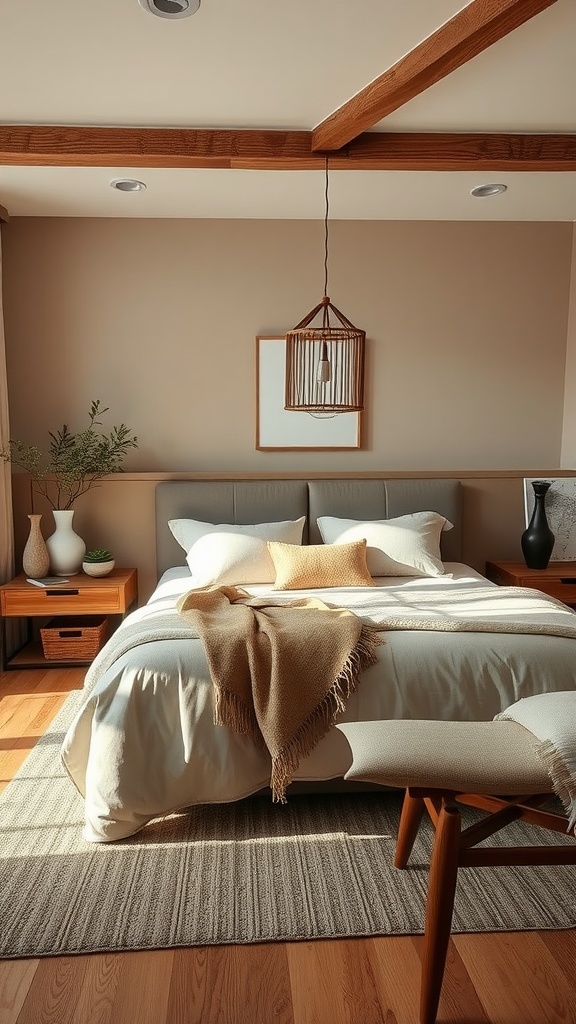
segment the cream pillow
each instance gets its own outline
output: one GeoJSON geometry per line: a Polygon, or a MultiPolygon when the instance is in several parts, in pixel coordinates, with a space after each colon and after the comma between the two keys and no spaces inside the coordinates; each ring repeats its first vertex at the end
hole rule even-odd
{"type": "Polygon", "coordinates": [[[187,519],[168,520],[168,525],[174,537],[186,552],[186,560],[192,574],[194,586],[201,587],[214,584],[231,585],[242,583],[272,583],[275,578],[275,568],[267,547],[267,540],[281,541],[296,546],[301,545],[305,516],[295,521],[249,525],[213,524],[187,519]]]}
{"type": "Polygon", "coordinates": [[[389,519],[373,521],[357,521],[326,516],[316,519],[324,543],[331,545],[345,544],[363,538],[367,545],[367,566],[372,576],[435,576],[444,575],[445,571],[440,552],[440,536],[442,531],[453,528],[453,524],[436,512],[424,511],[389,519]]]}
{"type": "Polygon", "coordinates": [[[275,590],[306,589],[340,587],[375,586],[366,566],[366,541],[360,540],[353,543],[332,546],[318,545],[296,546],[292,544],[268,542],[268,548],[276,569],[275,590]]]}

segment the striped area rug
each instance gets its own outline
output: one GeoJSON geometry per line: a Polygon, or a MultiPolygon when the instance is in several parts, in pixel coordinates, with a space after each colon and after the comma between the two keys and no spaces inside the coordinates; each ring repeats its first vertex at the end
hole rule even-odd
{"type": "MultiPolygon", "coordinates": [[[[395,794],[291,796],[286,806],[273,805],[264,795],[233,804],[200,807],[153,823],[136,837],[116,844],[91,845],[82,840],[83,804],[59,762],[59,747],[80,695],[74,692],[0,799],[0,956],[15,958],[226,943],[247,943],[422,932],[432,830],[423,827],[408,870],[400,871],[391,866],[401,799],[395,794]]],[[[453,930],[460,932],[570,928],[576,926],[576,873],[573,867],[534,867],[460,870],[453,930]]],[[[574,842],[518,824],[501,835],[509,842],[574,842]]]]}

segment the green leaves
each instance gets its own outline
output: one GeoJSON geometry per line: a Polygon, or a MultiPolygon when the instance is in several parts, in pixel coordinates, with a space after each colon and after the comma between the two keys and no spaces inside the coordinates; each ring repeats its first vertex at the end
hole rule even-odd
{"type": "Polygon", "coordinates": [[[96,429],[103,425],[100,417],[109,411],[108,407],[102,407],[100,400],[92,400],[90,408],[87,427],[73,434],[66,423],[55,432],[49,431],[50,444],[47,457],[39,448],[12,439],[8,447],[0,451],[0,458],[19,466],[31,474],[36,491],[45,496],[54,509],[70,509],[78,497],[90,489],[98,480],[107,475],[122,471],[121,465],[130,448],[138,448],[138,439],[124,423],[113,426],[108,433],[96,429]],[[53,499],[47,476],[56,483],[56,495],[53,499]]]}
{"type": "Polygon", "coordinates": [[[93,549],[85,553],[83,560],[84,562],[93,563],[105,562],[113,560],[113,556],[109,550],[105,549],[93,549]]]}

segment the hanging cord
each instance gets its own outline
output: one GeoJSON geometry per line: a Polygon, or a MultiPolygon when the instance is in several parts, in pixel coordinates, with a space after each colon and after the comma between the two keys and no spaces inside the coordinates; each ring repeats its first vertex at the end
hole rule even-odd
{"type": "Polygon", "coordinates": [[[329,193],[328,188],[329,184],[328,165],[328,155],[325,159],[325,206],[324,229],[324,237],[325,241],[324,248],[324,287],[323,310],[323,328],[329,328],[329,317],[328,306],[329,300],[327,292],[328,292],[328,230],[329,208],[329,193]]]}
{"type": "MultiPolygon", "coordinates": [[[[328,154],[325,158],[325,206],[324,229],[324,293],[322,301],[322,326],[324,331],[329,332],[330,328],[329,306],[330,302],[328,295],[328,234],[329,212],[329,180],[328,165],[329,159],[328,154]]],[[[331,370],[326,335],[324,335],[321,341],[320,358],[321,364],[328,368],[328,377],[318,378],[318,386],[323,390],[330,379],[331,370]]],[[[337,413],[333,412],[308,412],[311,417],[318,419],[333,419],[337,413]]]]}
{"type": "Polygon", "coordinates": [[[324,258],[324,269],[325,273],[324,280],[324,296],[327,297],[328,279],[328,217],[329,213],[328,172],[328,156],[326,156],[325,161],[325,216],[324,221],[325,235],[324,258]]]}

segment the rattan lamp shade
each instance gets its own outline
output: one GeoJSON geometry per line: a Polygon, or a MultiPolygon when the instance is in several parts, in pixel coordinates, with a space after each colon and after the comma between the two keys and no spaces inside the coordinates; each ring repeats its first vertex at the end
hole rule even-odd
{"type": "Polygon", "coordinates": [[[357,328],[324,296],[321,303],[314,309],[293,329],[286,333],[285,410],[323,413],[336,413],[360,411],[364,408],[364,378],[365,332],[357,328]],[[323,322],[315,327],[313,321],[321,315],[323,322]],[[338,322],[334,324],[330,322],[330,312],[338,322]]]}

